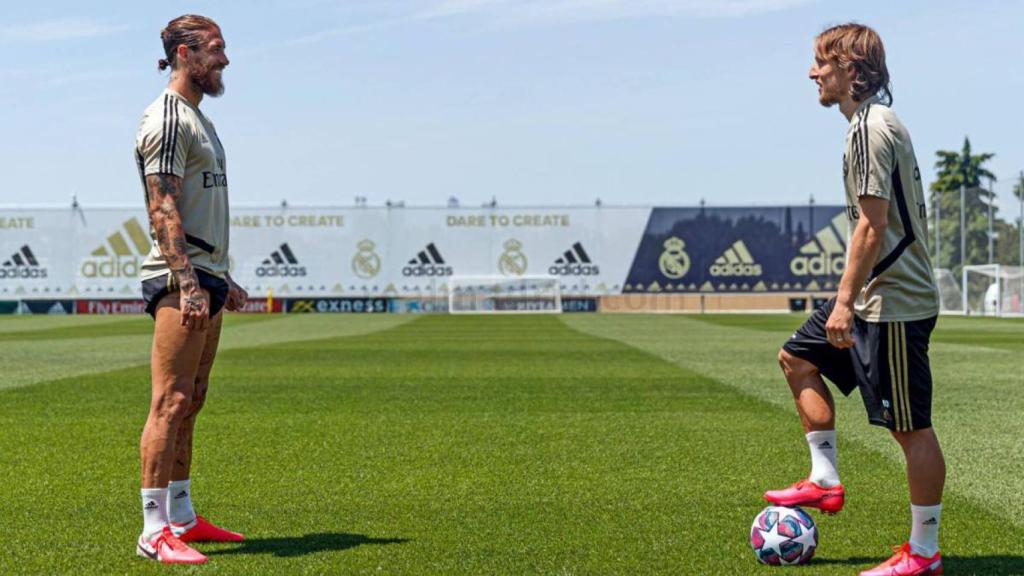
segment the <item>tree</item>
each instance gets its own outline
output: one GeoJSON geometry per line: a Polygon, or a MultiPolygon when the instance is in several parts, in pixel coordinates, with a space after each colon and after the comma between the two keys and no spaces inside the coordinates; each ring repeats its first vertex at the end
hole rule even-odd
{"type": "Polygon", "coordinates": [[[995,228],[998,235],[996,243],[996,263],[1006,265],[1018,266],[1020,261],[1019,230],[1015,220],[1013,224],[1002,220],[995,221],[995,228]]]}
{"type": "Polygon", "coordinates": [[[934,235],[936,197],[940,208],[939,232],[941,241],[939,257],[934,266],[944,268],[953,268],[957,277],[962,264],[985,264],[988,259],[988,203],[992,201],[994,194],[982,186],[983,179],[996,180],[995,175],[986,168],[985,164],[994,157],[993,153],[973,154],[969,138],[965,137],[961,152],[942,150],[936,152],[938,159],[935,165],[937,172],[936,180],[930,185],[932,214],[931,229],[934,235]],[[961,186],[966,187],[966,258],[961,258],[960,197],[961,186]]]}

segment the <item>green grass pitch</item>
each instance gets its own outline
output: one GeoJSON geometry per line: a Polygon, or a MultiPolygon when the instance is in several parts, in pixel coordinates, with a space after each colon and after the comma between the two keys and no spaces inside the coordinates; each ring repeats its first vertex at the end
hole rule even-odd
{"type": "MultiPolygon", "coordinates": [[[[847,509],[833,518],[814,513],[821,533],[820,549],[811,566],[781,569],[758,566],[747,542],[750,523],[762,506],[761,492],[803,477],[809,465],[806,444],[774,355],[804,316],[580,315],[512,317],[406,316],[229,316],[206,408],[198,422],[193,487],[198,512],[249,537],[242,545],[199,545],[211,557],[208,566],[171,569],[176,573],[245,574],[729,574],[850,574],[876,563],[908,535],[909,511],[900,453],[885,431],[867,425],[858,396],[839,401],[839,463],[848,494],[847,509]]],[[[0,318],[0,574],[168,574],[167,568],[135,558],[133,544],[141,526],[137,445],[147,408],[150,320],[140,317],[0,318]]],[[[933,338],[932,359],[936,385],[935,426],[945,447],[949,470],[941,536],[947,574],[1024,574],[1024,321],[941,318],[933,338]]]]}

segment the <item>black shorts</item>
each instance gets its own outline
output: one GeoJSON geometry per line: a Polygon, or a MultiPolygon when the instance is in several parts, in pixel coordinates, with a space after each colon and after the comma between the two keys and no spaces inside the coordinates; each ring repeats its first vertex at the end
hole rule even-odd
{"type": "MultiPolygon", "coordinates": [[[[168,294],[178,291],[178,287],[172,274],[168,274],[142,281],[142,290],[147,312],[155,319],[156,308],[161,299],[168,294]]],[[[210,295],[210,309],[209,315],[212,319],[223,308],[230,288],[225,280],[199,269],[195,270],[200,286],[208,291],[210,295]]]]}
{"type": "Polygon", "coordinates": [[[854,347],[847,349],[834,348],[828,341],[825,326],[836,302],[834,298],[816,310],[782,348],[790,354],[810,362],[846,396],[859,387],[870,423],[896,431],[911,431],[931,427],[932,380],[928,355],[930,335],[936,324],[936,317],[916,321],[896,322],[868,322],[856,317],[852,332],[854,347]]]}

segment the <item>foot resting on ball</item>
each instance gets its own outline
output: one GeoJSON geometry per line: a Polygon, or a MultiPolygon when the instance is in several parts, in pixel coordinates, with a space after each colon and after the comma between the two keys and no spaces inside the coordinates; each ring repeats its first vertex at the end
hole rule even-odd
{"type": "Polygon", "coordinates": [[[801,480],[787,488],[779,490],[772,490],[765,492],[764,497],[767,501],[779,506],[793,507],[798,506],[816,508],[828,514],[835,514],[843,509],[845,501],[845,490],[841,484],[830,488],[824,488],[809,480],[801,480]]]}

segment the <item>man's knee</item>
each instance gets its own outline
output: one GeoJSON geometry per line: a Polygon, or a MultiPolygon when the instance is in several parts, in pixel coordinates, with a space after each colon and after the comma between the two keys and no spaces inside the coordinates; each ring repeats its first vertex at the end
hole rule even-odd
{"type": "Polygon", "coordinates": [[[937,447],[938,443],[933,430],[931,427],[908,431],[903,431],[891,430],[892,436],[899,444],[905,448],[920,446],[930,447],[933,445],[937,447]]]}
{"type": "Polygon", "coordinates": [[[805,360],[791,354],[784,349],[780,349],[778,356],[778,360],[779,364],[787,378],[795,377],[800,378],[812,376],[817,374],[818,370],[815,365],[805,360]]]}
{"type": "Polygon", "coordinates": [[[204,379],[200,379],[196,381],[195,390],[192,398],[188,415],[189,417],[193,417],[198,414],[203,407],[205,403],[208,386],[208,380],[204,379]]]}
{"type": "Polygon", "coordinates": [[[177,424],[187,417],[192,403],[192,399],[189,395],[179,391],[169,391],[160,397],[154,407],[154,411],[157,419],[168,424],[177,424]]]}

